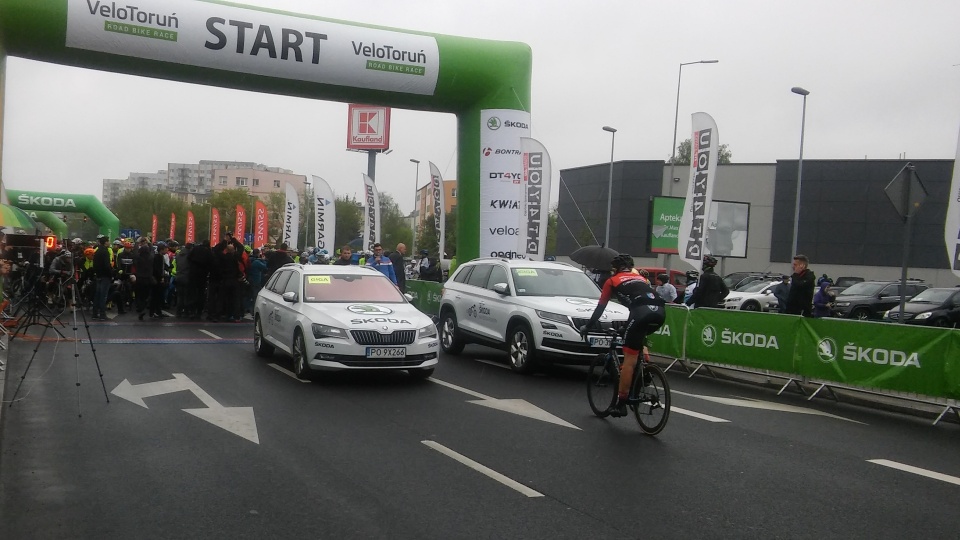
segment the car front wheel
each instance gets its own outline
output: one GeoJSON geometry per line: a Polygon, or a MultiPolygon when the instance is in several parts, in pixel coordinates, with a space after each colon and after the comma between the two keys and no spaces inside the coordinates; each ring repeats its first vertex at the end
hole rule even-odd
{"type": "Polygon", "coordinates": [[[870,317],[869,309],[868,311],[866,308],[859,308],[854,310],[851,314],[851,319],[862,320],[868,320],[870,317]]]}
{"type": "Polygon", "coordinates": [[[759,311],[760,307],[759,303],[751,301],[745,303],[741,306],[741,310],[750,311],[759,311]]]}
{"type": "Polygon", "coordinates": [[[448,309],[441,314],[441,333],[440,340],[442,349],[446,353],[456,355],[462,352],[465,344],[460,336],[455,315],[452,310],[448,309]]]}
{"type": "Polygon", "coordinates": [[[264,357],[268,357],[272,355],[274,351],[274,347],[265,341],[263,331],[261,318],[257,316],[255,321],[254,338],[254,345],[256,356],[264,357]]]}
{"type": "Polygon", "coordinates": [[[308,364],[307,352],[302,332],[298,330],[295,334],[292,351],[293,363],[293,373],[300,379],[308,379],[310,375],[311,370],[308,364]]]}
{"type": "Polygon", "coordinates": [[[512,369],[517,372],[526,374],[534,371],[536,366],[536,351],[532,333],[529,328],[525,323],[519,323],[512,326],[509,332],[508,352],[512,369]]]}

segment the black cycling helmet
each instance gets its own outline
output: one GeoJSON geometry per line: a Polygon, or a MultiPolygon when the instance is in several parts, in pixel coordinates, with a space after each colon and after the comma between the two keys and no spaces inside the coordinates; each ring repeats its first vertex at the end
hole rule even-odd
{"type": "Polygon", "coordinates": [[[704,255],[702,262],[702,268],[705,269],[710,268],[714,268],[717,264],[717,259],[710,255],[704,255]]]}
{"type": "Polygon", "coordinates": [[[611,263],[611,267],[617,270],[628,270],[634,267],[634,261],[631,256],[627,254],[621,253],[614,257],[611,263]]]}

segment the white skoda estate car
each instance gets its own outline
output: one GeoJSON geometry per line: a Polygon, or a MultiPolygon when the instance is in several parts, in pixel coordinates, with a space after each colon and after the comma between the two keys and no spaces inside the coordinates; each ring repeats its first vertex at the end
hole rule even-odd
{"type": "MultiPolygon", "coordinates": [[[[598,303],[600,291],[595,283],[582,271],[565,263],[488,258],[474,260],[459,266],[454,274],[444,285],[439,312],[442,350],[451,354],[459,354],[467,343],[477,343],[507,349],[512,370],[523,373],[533,371],[539,361],[551,360],[560,363],[587,363],[609,345],[609,337],[602,335],[590,336],[588,343],[582,340],[577,329],[588,321],[598,303]]],[[[611,301],[600,319],[601,328],[619,327],[627,321],[629,310],[611,301]]]]}
{"type": "Polygon", "coordinates": [[[308,265],[288,264],[275,272],[257,296],[254,312],[254,346],[258,356],[269,356],[277,348],[293,357],[294,374],[303,379],[317,371],[354,370],[408,370],[412,376],[423,378],[431,376],[438,361],[439,347],[436,328],[431,318],[418,311],[386,276],[372,268],[356,266],[308,265]]]}

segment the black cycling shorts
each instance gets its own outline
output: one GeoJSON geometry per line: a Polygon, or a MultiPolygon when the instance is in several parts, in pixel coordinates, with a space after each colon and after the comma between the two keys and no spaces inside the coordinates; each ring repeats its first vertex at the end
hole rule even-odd
{"type": "Polygon", "coordinates": [[[625,331],[623,347],[640,351],[644,347],[646,336],[656,331],[661,327],[665,320],[665,307],[649,305],[641,305],[631,308],[625,331]]]}

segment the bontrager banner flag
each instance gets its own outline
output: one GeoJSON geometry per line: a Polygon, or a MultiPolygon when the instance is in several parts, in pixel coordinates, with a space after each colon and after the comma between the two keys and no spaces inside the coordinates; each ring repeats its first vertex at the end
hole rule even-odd
{"type": "Polygon", "coordinates": [[[945,222],[944,236],[947,253],[951,261],[950,268],[955,275],[960,277],[960,164],[960,136],[958,136],[956,158],[953,169],[953,176],[949,192],[947,212],[945,222]]]}
{"type": "Polygon", "coordinates": [[[719,140],[716,123],[709,114],[699,112],[692,115],[691,161],[689,182],[679,231],[678,246],[680,258],[699,272],[701,268],[706,245],[706,231],[712,199],[719,151],[719,140]]]}
{"type": "Polygon", "coordinates": [[[315,240],[314,244],[318,249],[325,250],[331,255],[334,251],[336,216],[335,196],[328,183],[320,177],[314,175],[312,181],[315,210],[315,240]]]}
{"type": "Polygon", "coordinates": [[[480,204],[479,257],[501,257],[515,259],[525,258],[525,250],[520,247],[526,235],[525,230],[526,222],[523,215],[523,153],[521,149],[521,138],[530,136],[530,114],[523,111],[504,109],[485,109],[481,111],[480,156],[480,204]]]}
{"type": "Polygon", "coordinates": [[[525,227],[520,236],[522,251],[528,259],[543,261],[545,254],[547,229],[550,209],[551,167],[550,157],[546,149],[539,141],[524,136],[521,140],[521,147],[523,154],[523,192],[522,197],[523,217],[525,227]]]}
{"type": "Polygon", "coordinates": [[[442,176],[434,163],[429,162],[429,166],[431,177],[431,187],[433,202],[433,207],[432,211],[438,244],[437,258],[445,258],[445,222],[446,218],[445,213],[445,193],[442,176]]]}
{"type": "Polygon", "coordinates": [[[285,211],[283,227],[282,242],[287,244],[288,248],[292,250],[296,250],[299,230],[300,206],[299,196],[292,184],[287,183],[285,188],[286,196],[285,211]]]}
{"type": "Polygon", "coordinates": [[[220,241],[220,232],[221,222],[219,210],[215,208],[211,208],[210,233],[210,239],[211,247],[217,245],[220,241]]]}
{"type": "Polygon", "coordinates": [[[155,242],[157,241],[158,225],[158,219],[155,213],[152,216],[151,234],[150,241],[155,242]]]}
{"type": "Polygon", "coordinates": [[[380,210],[379,195],[374,182],[370,177],[365,174],[363,175],[364,187],[364,218],[363,241],[362,250],[371,250],[374,243],[380,243],[380,210]]]}
{"type": "Polygon", "coordinates": [[[258,200],[255,203],[254,237],[253,248],[260,249],[268,242],[268,211],[266,206],[262,201],[258,200]]]}
{"type": "Polygon", "coordinates": [[[170,218],[170,234],[168,238],[173,239],[175,238],[176,224],[176,217],[174,213],[171,213],[170,218]]]}
{"type": "Polygon", "coordinates": [[[192,211],[187,211],[187,221],[186,230],[185,243],[194,243],[195,241],[196,226],[195,217],[192,211]]]}
{"type": "Polygon", "coordinates": [[[241,242],[244,242],[245,236],[245,226],[247,218],[246,214],[246,210],[243,206],[238,204],[235,209],[235,224],[233,234],[234,238],[241,242]]]}

